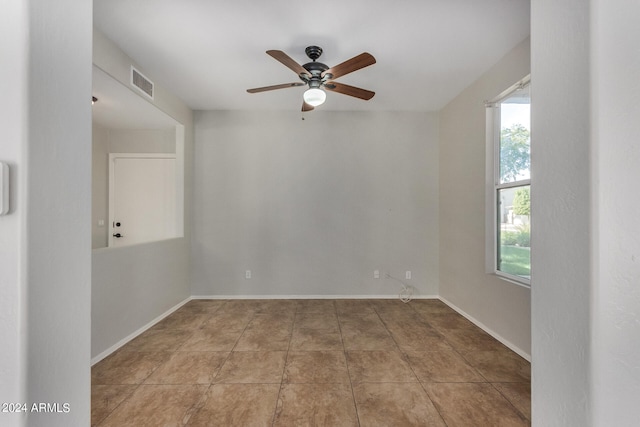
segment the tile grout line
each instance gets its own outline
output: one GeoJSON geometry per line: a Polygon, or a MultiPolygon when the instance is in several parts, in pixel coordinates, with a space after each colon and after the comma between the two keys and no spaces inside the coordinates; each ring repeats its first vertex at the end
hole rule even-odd
{"type": "MultiPolygon", "coordinates": [[[[406,354],[400,347],[398,343],[393,336],[393,334],[389,330],[377,311],[374,308],[383,325],[400,351],[403,358],[407,363],[418,383],[426,395],[429,400],[433,404],[444,423],[444,418],[433,402],[429,394],[425,388],[423,383],[417,375],[406,354]]],[[[418,314],[418,317],[424,321],[425,320],[420,313],[418,313],[411,305],[411,309],[418,314]]]]}
{"type": "MultiPolygon", "coordinates": [[[[132,390],[130,394],[117,405],[107,414],[100,420],[95,424],[95,427],[99,427],[115,410],[126,402],[135,392],[139,388],[141,384],[137,384],[135,388],[135,389],[132,390]]],[[[90,425],[93,427],[93,424],[90,425]]],[[[123,384],[119,384],[117,385],[121,385],[123,384]]]]}
{"type": "MultiPolygon", "coordinates": [[[[221,371],[223,366],[227,362],[231,355],[240,338],[246,329],[253,318],[247,322],[247,324],[236,340],[233,346],[223,361],[219,365],[215,376],[211,378],[211,381],[208,387],[203,394],[197,404],[197,409],[190,415],[185,424],[185,427],[193,416],[197,414],[204,406],[208,400],[208,396],[207,395],[212,388],[216,385],[215,380],[221,371]]],[[[202,326],[224,307],[229,301],[224,301],[226,302],[219,307],[212,313],[206,321],[200,324],[200,327],[194,329],[202,329],[202,326]]],[[[196,333],[193,331],[192,335],[196,333]]],[[[255,312],[254,315],[255,318],[255,312]]]]}
{"type": "Polygon", "coordinates": [[[444,338],[443,339],[451,349],[463,359],[479,376],[483,378],[485,383],[489,383],[488,379],[474,366],[470,363],[468,359],[454,346],[449,342],[448,338],[444,334],[439,331],[439,329],[433,326],[429,323],[428,318],[425,318],[423,314],[414,309],[414,311],[418,314],[420,318],[424,321],[440,335],[444,338]]]}
{"type": "Polygon", "coordinates": [[[187,408],[187,413],[191,412],[187,418],[185,413],[186,420],[183,416],[183,424],[185,427],[189,425],[189,422],[193,416],[197,414],[205,405],[209,398],[208,394],[214,384],[210,383],[205,390],[203,394],[197,402],[188,409],[187,408]]]}
{"type": "Polygon", "coordinates": [[[272,418],[271,426],[273,427],[275,425],[277,413],[283,386],[284,384],[284,376],[286,371],[287,365],[289,359],[289,355],[293,333],[295,326],[295,321],[298,308],[297,306],[292,320],[290,327],[289,341],[287,347],[283,369],[279,388],[276,400],[274,411],[272,418]]]}
{"type": "Polygon", "coordinates": [[[526,420],[530,422],[531,422],[531,420],[517,408],[509,398],[500,390],[495,386],[495,383],[489,382],[490,385],[501,395],[502,395],[505,400],[513,407],[515,411],[519,414],[526,420]]]}
{"type": "Polygon", "coordinates": [[[355,397],[355,393],[353,385],[353,381],[347,358],[347,352],[346,347],[344,343],[344,337],[342,331],[342,325],[339,316],[337,312],[337,306],[336,309],[336,317],[338,322],[338,326],[340,333],[343,350],[342,352],[349,379],[349,383],[356,413],[356,419],[359,427],[361,424],[360,419],[360,414],[359,414],[357,402],[355,397]]]}
{"type": "MultiPolygon", "coordinates": [[[[446,426],[449,426],[444,417],[443,414],[433,400],[432,397],[426,388],[424,383],[418,378],[418,383],[419,381],[420,386],[433,406],[436,410],[441,419],[446,426]]],[[[414,312],[418,314],[418,317],[428,324],[431,328],[432,326],[428,322],[423,316],[421,312],[420,314],[412,305],[411,308],[414,312]]],[[[409,364],[410,367],[415,374],[413,367],[409,364]]],[[[447,340],[443,335],[443,339],[447,340]]],[[[436,332],[441,335],[439,331],[436,332]]]]}
{"type": "MultiPolygon", "coordinates": [[[[97,423],[96,426],[103,424],[106,419],[119,407],[129,400],[135,393],[139,389],[143,386],[146,380],[157,370],[163,365],[171,359],[171,355],[167,360],[161,363],[149,372],[149,374],[142,379],[139,383],[135,384],[103,384],[106,385],[134,385],[136,386],[134,390],[105,416],[102,420],[97,423]]],[[[132,351],[130,352],[143,353],[151,353],[147,351],[132,351]]],[[[172,351],[164,351],[164,352],[174,354],[176,350],[172,351]]],[[[99,383],[95,385],[100,385],[99,383]]]]}
{"type": "MultiPolygon", "coordinates": [[[[511,406],[514,410],[526,420],[530,422],[531,420],[524,415],[511,401],[507,396],[506,396],[491,382],[486,377],[482,372],[472,365],[465,355],[459,349],[452,345],[444,334],[430,324],[428,319],[424,314],[419,312],[412,307],[412,308],[427,324],[438,332],[455,353],[459,355],[478,375],[484,379],[484,382],[440,382],[442,383],[435,382],[433,383],[444,384],[490,384],[492,388],[496,390],[511,406]]],[[[433,401],[429,393],[421,381],[421,385],[429,397],[429,399],[433,401]]],[[[444,422],[444,418],[437,406],[434,403],[434,405],[444,422]]]]}
{"type": "MultiPolygon", "coordinates": [[[[411,363],[407,359],[407,363],[417,380],[422,390],[424,391],[427,398],[431,403],[436,410],[441,419],[446,426],[449,426],[445,419],[443,414],[438,407],[434,402],[431,395],[429,393],[424,384],[417,375],[411,363]]],[[[428,321],[423,317],[422,313],[417,312],[412,305],[410,306],[412,311],[417,314],[419,318],[428,324],[428,321]]],[[[398,345],[390,331],[388,331],[397,346],[398,345]]],[[[402,351],[403,357],[406,357],[406,354],[402,351]]],[[[386,329],[386,324],[383,323],[386,329]]],[[[446,340],[443,335],[444,340],[446,340]]],[[[440,332],[437,333],[440,334],[440,332]]]]}
{"type": "MultiPolygon", "coordinates": [[[[209,396],[208,395],[209,391],[213,386],[213,382],[216,377],[212,377],[210,382],[197,402],[189,408],[187,410],[183,419],[183,425],[188,426],[189,422],[204,406],[208,400],[209,396]]],[[[186,344],[186,343],[191,336],[195,335],[196,330],[202,329],[202,325],[203,325],[215,315],[227,302],[226,302],[220,306],[209,315],[206,320],[205,320],[198,325],[193,327],[190,335],[188,339],[172,353],[178,353],[179,349],[186,344]]],[[[230,352],[229,353],[223,362],[219,365],[217,375],[225,362],[228,359],[230,352]]]]}

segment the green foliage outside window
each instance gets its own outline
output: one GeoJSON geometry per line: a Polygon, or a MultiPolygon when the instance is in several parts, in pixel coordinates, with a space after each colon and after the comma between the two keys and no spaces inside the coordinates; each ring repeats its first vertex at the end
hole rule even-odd
{"type": "Polygon", "coordinates": [[[530,167],[530,131],[521,124],[515,124],[511,127],[502,129],[501,133],[500,148],[500,178],[501,182],[515,182],[522,171],[528,171],[530,167]]]}
{"type": "Polygon", "coordinates": [[[514,214],[519,215],[530,216],[530,187],[527,186],[516,190],[513,201],[513,208],[514,214]]]}

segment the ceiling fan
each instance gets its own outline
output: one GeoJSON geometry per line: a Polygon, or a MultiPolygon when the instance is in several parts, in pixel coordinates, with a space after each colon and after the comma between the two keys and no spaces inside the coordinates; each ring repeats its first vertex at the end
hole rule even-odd
{"type": "Polygon", "coordinates": [[[285,53],[279,50],[269,50],[265,52],[295,72],[302,81],[250,89],[246,92],[255,93],[293,87],[308,86],[308,89],[303,93],[302,112],[313,110],[316,106],[323,104],[326,98],[326,94],[323,89],[366,100],[370,99],[374,96],[375,92],[336,82],[334,80],[345,75],[376,63],[375,58],[370,54],[365,52],[333,67],[329,67],[322,63],[315,61],[321,56],[323,49],[317,46],[310,46],[305,49],[305,53],[312,61],[303,65],[299,64],[285,53]]]}

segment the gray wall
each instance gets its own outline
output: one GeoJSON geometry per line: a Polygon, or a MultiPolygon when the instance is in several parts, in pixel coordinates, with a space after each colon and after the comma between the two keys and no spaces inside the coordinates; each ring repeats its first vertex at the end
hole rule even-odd
{"type": "Polygon", "coordinates": [[[485,153],[486,145],[485,120],[486,114],[483,101],[492,99],[530,73],[530,50],[528,39],[523,42],[440,111],[440,296],[482,325],[489,331],[523,356],[530,357],[531,343],[530,290],[485,273],[485,153]]]}
{"type": "Polygon", "coordinates": [[[91,47],[92,3],[84,1],[63,0],[56,2],[31,0],[26,2],[3,2],[0,8],[0,51],[2,67],[0,115],[3,119],[3,138],[0,144],[0,160],[10,162],[12,169],[12,209],[9,215],[0,217],[0,338],[2,345],[0,360],[0,394],[2,402],[32,402],[69,403],[71,412],[57,414],[37,413],[0,415],[2,426],[84,426],[90,424],[90,294],[91,266],[90,262],[91,168],[91,109],[89,101],[91,93],[91,47]]]}
{"type": "Polygon", "coordinates": [[[402,280],[406,270],[412,270],[413,277],[408,283],[416,287],[416,294],[430,296],[438,295],[438,132],[437,115],[424,113],[383,113],[325,112],[319,109],[302,120],[299,112],[197,112],[196,119],[194,230],[192,245],[192,294],[203,296],[397,296],[402,285],[385,277],[386,272],[402,280]],[[381,271],[381,279],[372,278],[375,268],[381,271]],[[245,280],[245,270],[252,270],[253,277],[245,280]]]}
{"type": "MultiPolygon", "coordinates": [[[[189,241],[191,210],[191,177],[193,149],[193,119],[191,110],[177,98],[156,85],[154,105],[185,126],[185,203],[185,237],[127,247],[94,249],[92,255],[92,293],[91,354],[93,362],[101,359],[124,342],[150,325],[154,320],[190,297],[189,241]]],[[[98,32],[94,31],[94,42],[93,63],[125,85],[129,85],[130,65],[134,66],[153,80],[153,75],[140,68],[115,45],[98,32]]]]}

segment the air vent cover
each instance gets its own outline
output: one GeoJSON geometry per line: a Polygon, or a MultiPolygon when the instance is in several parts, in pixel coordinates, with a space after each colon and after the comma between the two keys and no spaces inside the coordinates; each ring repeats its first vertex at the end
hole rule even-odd
{"type": "Polygon", "coordinates": [[[154,83],[152,82],[132,66],[131,69],[131,84],[135,87],[139,89],[140,91],[151,99],[155,98],[154,97],[154,83]]]}

